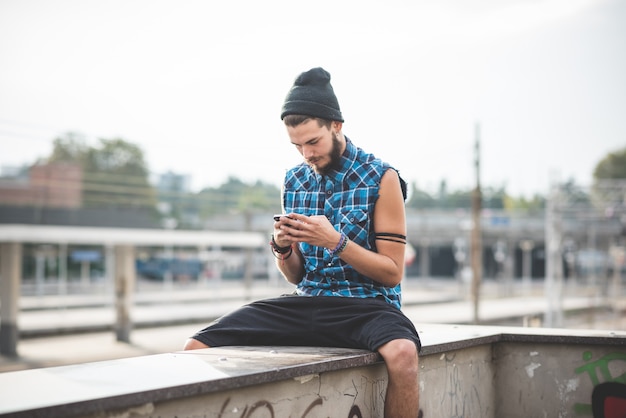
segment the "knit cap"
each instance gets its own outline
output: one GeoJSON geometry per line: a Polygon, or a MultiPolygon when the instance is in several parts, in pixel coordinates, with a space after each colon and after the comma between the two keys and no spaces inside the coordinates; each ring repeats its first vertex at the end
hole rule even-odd
{"type": "Polygon", "coordinates": [[[344,122],[338,102],[330,83],[331,75],[321,67],[317,67],[305,72],[301,73],[296,79],[293,86],[288,93],[283,106],[281,116],[281,120],[288,115],[295,114],[321,118],[326,120],[344,122]]]}

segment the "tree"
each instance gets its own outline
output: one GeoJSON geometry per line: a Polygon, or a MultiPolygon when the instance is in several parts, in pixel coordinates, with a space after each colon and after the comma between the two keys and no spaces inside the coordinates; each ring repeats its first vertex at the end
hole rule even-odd
{"type": "Polygon", "coordinates": [[[624,196],[626,188],[626,147],[610,153],[597,164],[593,172],[594,182],[592,189],[592,199],[596,207],[600,207],[608,214],[617,218],[621,218],[623,235],[626,235],[626,211],[624,203],[624,196]]]}
{"type": "Polygon", "coordinates": [[[498,188],[487,187],[482,191],[483,199],[482,204],[482,208],[489,209],[504,209],[507,196],[506,192],[504,187],[498,188]]]}
{"type": "Polygon", "coordinates": [[[49,158],[47,159],[49,163],[77,163],[82,166],[84,162],[84,159],[88,151],[88,147],[84,136],[75,132],[68,132],[63,136],[58,137],[53,140],[53,150],[49,158]]]}
{"type": "Polygon", "coordinates": [[[264,183],[259,181],[253,184],[247,184],[235,177],[230,176],[224,184],[216,188],[204,188],[196,197],[197,206],[201,217],[206,218],[216,214],[239,212],[250,212],[256,210],[274,211],[275,212],[280,210],[280,189],[273,185],[264,183]]]}
{"type": "MultiPolygon", "coordinates": [[[[438,209],[442,210],[449,209],[471,209],[472,190],[461,190],[449,191],[445,180],[441,181],[437,195],[434,197],[425,191],[418,189],[414,183],[411,184],[411,190],[410,197],[406,204],[407,208],[418,209],[438,209]]],[[[481,207],[491,209],[503,209],[507,206],[505,204],[507,197],[505,187],[499,188],[485,188],[482,193],[483,201],[481,207]]]]}
{"type": "Polygon", "coordinates": [[[422,209],[428,209],[436,207],[437,203],[436,203],[435,199],[426,192],[422,190],[418,189],[415,183],[411,183],[411,190],[409,199],[406,204],[407,208],[422,209]]]}
{"type": "Polygon", "coordinates": [[[240,195],[238,203],[238,209],[243,212],[260,211],[265,211],[280,212],[280,190],[276,187],[272,185],[266,184],[261,181],[257,181],[254,185],[247,185],[240,195]]]}
{"type": "Polygon", "coordinates": [[[594,180],[622,179],[626,179],[626,147],[624,148],[610,153],[597,164],[593,173],[594,180]]]}
{"type": "Polygon", "coordinates": [[[62,136],[55,138],[53,145],[53,151],[48,159],[48,163],[69,162],[79,164],[83,170],[83,206],[90,207],[146,208],[156,210],[156,194],[149,182],[149,171],[145,162],[143,151],[137,146],[120,138],[108,139],[100,139],[97,147],[88,146],[83,135],[71,131],[62,136]]]}
{"type": "Polygon", "coordinates": [[[84,201],[86,206],[104,206],[146,208],[155,209],[157,201],[155,191],[149,182],[149,171],[144,159],[143,152],[139,147],[120,138],[108,139],[101,138],[99,148],[89,148],[85,156],[84,167],[85,171],[84,176],[85,180],[84,201]]]}
{"type": "Polygon", "coordinates": [[[539,212],[545,210],[546,204],[546,198],[539,194],[534,194],[531,198],[527,198],[523,196],[518,197],[506,196],[503,201],[505,210],[512,211],[539,212]]]}

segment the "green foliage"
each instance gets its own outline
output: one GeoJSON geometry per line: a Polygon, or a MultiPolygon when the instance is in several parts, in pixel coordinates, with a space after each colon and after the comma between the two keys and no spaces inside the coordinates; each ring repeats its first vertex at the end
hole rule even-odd
{"type": "Polygon", "coordinates": [[[70,132],[54,140],[52,153],[48,159],[49,163],[64,162],[72,162],[81,166],[83,170],[83,207],[145,208],[156,209],[156,195],[153,188],[149,182],[149,171],[145,162],[143,152],[139,147],[120,138],[108,139],[100,139],[97,147],[88,146],[83,136],[79,134],[70,132]]]}
{"type": "Polygon", "coordinates": [[[577,185],[573,179],[570,180],[561,185],[560,190],[564,197],[570,205],[586,205],[590,203],[590,197],[587,191],[583,190],[581,186],[577,185]]]}
{"type": "Polygon", "coordinates": [[[497,188],[487,187],[482,190],[482,199],[483,197],[482,206],[483,208],[496,209],[505,209],[505,205],[507,194],[504,187],[497,188]]]}
{"type": "Polygon", "coordinates": [[[596,181],[610,179],[626,179],[626,147],[624,148],[610,153],[597,164],[592,175],[596,181]]]}
{"type": "Polygon", "coordinates": [[[90,148],[85,159],[85,185],[90,186],[85,189],[85,206],[91,206],[142,207],[156,208],[156,194],[149,182],[149,171],[145,163],[142,150],[135,145],[118,138],[112,139],[100,139],[100,146],[96,148],[90,148]]]}
{"type": "MultiPolygon", "coordinates": [[[[63,162],[79,164],[83,169],[83,207],[151,208],[157,214],[157,202],[166,203],[167,209],[161,215],[176,218],[180,227],[199,227],[203,221],[212,216],[227,213],[251,213],[257,211],[280,212],[280,188],[260,181],[248,184],[235,177],[231,177],[224,183],[214,188],[205,188],[198,193],[184,192],[182,188],[157,192],[149,181],[149,171],[141,148],[121,138],[101,139],[96,147],[88,146],[83,135],[72,131],[54,139],[52,152],[47,161],[51,163],[63,162]]],[[[443,179],[436,193],[429,193],[412,184],[406,208],[444,210],[471,209],[472,190],[448,190],[447,182],[443,179]]],[[[547,198],[538,194],[528,198],[524,196],[514,197],[507,194],[505,188],[483,187],[482,192],[482,208],[533,211],[544,210],[547,198]]],[[[626,148],[608,154],[596,165],[593,175],[596,181],[611,179],[626,179],[626,148]]],[[[571,180],[560,187],[570,201],[585,204],[591,198],[571,180]]]]}
{"type": "Polygon", "coordinates": [[[149,172],[141,148],[120,138],[100,139],[96,147],[89,147],[82,135],[70,132],[55,139],[52,153],[48,159],[50,163],[62,162],[79,164],[83,170],[83,207],[151,208],[158,215],[157,205],[160,209],[160,216],[175,219],[179,228],[200,228],[203,220],[215,215],[230,213],[252,213],[256,211],[280,212],[280,188],[260,181],[248,184],[235,177],[230,177],[226,182],[215,188],[206,188],[197,193],[183,191],[182,185],[158,192],[149,181],[149,172]]]}
{"type": "Polygon", "coordinates": [[[411,183],[411,191],[409,194],[410,197],[406,205],[408,207],[418,209],[431,209],[437,207],[437,200],[430,195],[426,192],[422,190],[418,189],[415,183],[411,183]]]}
{"type": "Polygon", "coordinates": [[[541,211],[545,209],[546,205],[546,199],[543,195],[536,194],[529,198],[524,197],[526,196],[514,197],[507,195],[504,199],[504,209],[508,211],[517,211],[532,212],[541,211]]]}
{"type": "Polygon", "coordinates": [[[246,184],[239,179],[230,176],[228,180],[217,188],[206,188],[197,194],[196,199],[196,206],[199,210],[201,218],[206,218],[216,214],[225,213],[264,211],[273,211],[275,212],[280,210],[280,189],[276,186],[258,181],[253,184],[246,184]]]}
{"type": "Polygon", "coordinates": [[[53,140],[53,150],[48,160],[49,163],[79,163],[84,169],[84,160],[89,150],[89,148],[83,135],[73,132],[69,132],[62,136],[58,137],[53,140]]]}
{"type": "MultiPolygon", "coordinates": [[[[415,184],[411,184],[411,191],[409,200],[406,206],[413,209],[437,209],[442,210],[465,209],[471,209],[472,197],[472,190],[462,190],[448,191],[447,182],[443,180],[436,195],[432,195],[424,191],[417,188],[415,184]]],[[[504,188],[495,189],[487,187],[482,190],[482,207],[493,209],[504,209],[507,196],[504,188]]]]}

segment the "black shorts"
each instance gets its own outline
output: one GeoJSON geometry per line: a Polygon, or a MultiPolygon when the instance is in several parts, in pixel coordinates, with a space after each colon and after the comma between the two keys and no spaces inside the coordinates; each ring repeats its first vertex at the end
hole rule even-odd
{"type": "Polygon", "coordinates": [[[193,338],[211,347],[224,346],[319,346],[366,349],[375,351],[384,344],[396,339],[407,339],[415,342],[418,352],[421,347],[420,339],[412,322],[398,309],[380,299],[342,297],[285,295],[281,297],[261,300],[248,304],[214,321],[207,327],[195,334],[193,338]]]}

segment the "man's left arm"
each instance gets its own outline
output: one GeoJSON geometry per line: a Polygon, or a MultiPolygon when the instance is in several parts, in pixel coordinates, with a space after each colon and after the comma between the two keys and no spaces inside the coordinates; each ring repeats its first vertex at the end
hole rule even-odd
{"type": "MultiPolygon", "coordinates": [[[[386,286],[392,287],[400,283],[404,274],[405,244],[396,241],[378,240],[376,244],[377,252],[371,251],[351,242],[340,255],[343,260],[354,267],[357,271],[369,277],[386,286]]],[[[373,222],[375,233],[385,233],[406,235],[406,218],[404,200],[400,184],[399,174],[394,169],[388,169],[382,178],[379,193],[379,197],[375,205],[373,222]]]]}

